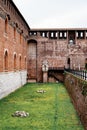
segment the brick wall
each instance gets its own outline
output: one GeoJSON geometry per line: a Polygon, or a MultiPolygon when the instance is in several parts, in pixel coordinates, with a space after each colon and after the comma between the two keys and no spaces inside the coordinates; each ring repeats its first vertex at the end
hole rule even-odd
{"type": "Polygon", "coordinates": [[[19,59],[21,55],[21,68],[23,71],[26,67],[25,66],[26,62],[25,64],[26,60],[25,62],[26,55],[27,51],[26,53],[27,47],[27,42],[23,36],[21,36],[21,43],[20,40],[20,35],[17,31],[16,29],[16,36],[14,39],[14,29],[13,27],[9,25],[9,24],[8,22],[7,28],[7,32],[5,32],[5,20],[1,18],[0,19],[0,27],[1,25],[0,34],[0,62],[1,60],[0,65],[0,72],[1,72],[5,71],[5,61],[3,60],[5,60],[4,56],[5,58],[5,53],[7,50],[8,56],[8,69],[7,71],[14,71],[14,54],[16,54],[16,70],[19,70],[20,67],[19,66],[20,62],[19,64],[20,60],[19,59]]]}
{"type": "Polygon", "coordinates": [[[27,75],[27,39],[28,35],[29,27],[21,14],[17,8],[14,4],[13,1],[6,0],[6,1],[1,0],[0,3],[0,98],[4,97],[5,96],[16,89],[20,87],[24,84],[26,83],[27,75]]]}
{"type": "Polygon", "coordinates": [[[14,71],[18,70],[22,69],[20,70],[24,70],[28,67],[26,67],[27,55],[26,56],[27,52],[27,39],[26,39],[28,35],[29,27],[21,14],[13,2],[14,1],[10,1],[9,3],[9,0],[5,1],[1,0],[0,3],[0,62],[1,60],[0,65],[0,72],[7,71],[14,71]],[[7,64],[7,68],[6,69],[8,70],[5,70],[5,64],[7,64]],[[5,59],[6,58],[7,58],[7,63],[5,63],[5,59]],[[7,53],[7,57],[6,57],[5,56],[6,52],[7,53]],[[14,58],[15,56],[15,60],[14,58]]]}
{"type": "Polygon", "coordinates": [[[77,77],[69,73],[65,73],[65,82],[64,80],[66,88],[67,89],[73,103],[77,111],[82,123],[83,123],[85,130],[87,130],[87,81],[80,79],[77,77]]]}
{"type": "MultiPolygon", "coordinates": [[[[86,30],[84,29],[81,30],[77,29],[78,30],[70,29],[58,29],[60,30],[54,29],[55,30],[49,29],[35,29],[37,30],[31,29],[29,34],[29,41],[28,46],[31,40],[35,40],[37,44],[36,49],[37,50],[36,61],[37,61],[35,65],[33,61],[31,61],[31,57],[30,59],[28,54],[27,56],[33,64],[33,66],[36,65],[36,78],[38,82],[42,82],[42,63],[45,59],[46,60],[48,61],[49,69],[50,67],[53,68],[68,68],[70,67],[72,69],[85,69],[85,63],[87,56],[87,43],[86,30]],[[81,34],[81,36],[77,36],[77,34],[81,34]],[[72,42],[74,43],[69,43],[72,42]],[[83,32],[83,36],[82,34],[83,32]],[[71,40],[72,39],[74,40],[71,40]]],[[[33,69],[31,65],[30,67],[31,73],[33,73],[33,69]]],[[[32,42],[31,44],[33,44],[32,42]]],[[[28,49],[27,51],[29,51],[28,49]]],[[[29,71],[28,72],[29,74],[29,71]]]]}

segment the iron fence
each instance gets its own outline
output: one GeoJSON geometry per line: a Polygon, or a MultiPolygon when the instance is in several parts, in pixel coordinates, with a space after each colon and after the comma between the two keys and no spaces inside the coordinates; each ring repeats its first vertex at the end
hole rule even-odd
{"type": "Polygon", "coordinates": [[[85,80],[87,80],[87,71],[83,70],[75,70],[69,69],[65,69],[65,71],[69,72],[85,80]]]}

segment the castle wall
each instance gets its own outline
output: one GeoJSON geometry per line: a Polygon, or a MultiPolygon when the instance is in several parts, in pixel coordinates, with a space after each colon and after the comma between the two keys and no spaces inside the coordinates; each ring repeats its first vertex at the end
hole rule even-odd
{"type": "Polygon", "coordinates": [[[27,82],[27,47],[27,39],[28,35],[29,27],[23,17],[20,13],[16,6],[14,5],[13,1],[6,0],[6,1],[1,0],[0,3],[0,98],[1,98],[7,95],[13,91],[20,87],[27,82]]]}
{"type": "MultiPolygon", "coordinates": [[[[35,29],[37,30],[32,29],[30,30],[29,41],[28,45],[29,44],[31,40],[35,40],[37,43],[36,50],[37,48],[37,57],[36,55],[37,62],[36,64],[32,63],[34,64],[32,65],[36,65],[36,78],[38,82],[42,82],[43,73],[42,72],[42,65],[43,61],[47,60],[48,62],[49,70],[50,68],[57,69],[64,69],[64,67],[67,68],[76,69],[80,70],[81,69],[85,69],[85,67],[87,56],[87,33],[86,29],[81,29],[83,30],[77,29],[48,29],[35,29]]],[[[33,72],[33,70],[31,66],[30,65],[31,71],[32,74],[33,72]]],[[[27,55],[28,59],[32,59],[28,57],[30,56],[28,55],[27,55]]],[[[31,44],[33,44],[32,42],[31,44]]]]}
{"type": "Polygon", "coordinates": [[[87,98],[86,94],[87,88],[87,81],[79,78],[80,77],[76,77],[75,75],[65,72],[65,78],[64,82],[67,90],[71,98],[72,102],[73,103],[76,110],[80,118],[82,123],[83,123],[84,127],[85,130],[87,130],[87,98]]]}
{"type": "Polygon", "coordinates": [[[46,60],[48,61],[48,63],[49,69],[50,67],[53,68],[64,68],[64,67],[66,64],[67,50],[66,45],[67,47],[66,41],[60,41],[59,45],[58,42],[59,41],[51,40],[45,40],[43,39],[45,38],[41,39],[42,40],[38,42],[37,47],[37,74],[38,72],[37,79],[38,81],[42,81],[42,62],[46,60]]]}

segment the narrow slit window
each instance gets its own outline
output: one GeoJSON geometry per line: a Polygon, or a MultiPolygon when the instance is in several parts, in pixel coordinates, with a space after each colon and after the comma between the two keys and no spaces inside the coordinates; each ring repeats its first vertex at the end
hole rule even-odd
{"type": "Polygon", "coordinates": [[[16,28],[14,26],[14,40],[16,37],[16,28]]]}
{"type": "Polygon", "coordinates": [[[14,70],[16,70],[16,54],[14,54],[14,70]]]}
{"type": "Polygon", "coordinates": [[[62,36],[62,32],[60,32],[60,38],[62,38],[63,34],[62,36]]]}
{"type": "Polygon", "coordinates": [[[7,17],[5,20],[5,33],[7,33],[8,23],[7,17]]]}
{"type": "Polygon", "coordinates": [[[19,58],[19,70],[21,70],[21,55],[19,58]]]}
{"type": "Polygon", "coordinates": [[[6,72],[8,69],[8,52],[6,50],[4,57],[4,66],[6,72]]]}
{"type": "Polygon", "coordinates": [[[81,32],[80,35],[81,39],[83,36],[83,32],[81,32]]]}
{"type": "Polygon", "coordinates": [[[55,36],[54,35],[52,31],[51,33],[51,37],[55,36]]]}
{"type": "Polygon", "coordinates": [[[25,70],[26,68],[26,56],[25,58],[25,70]]]}

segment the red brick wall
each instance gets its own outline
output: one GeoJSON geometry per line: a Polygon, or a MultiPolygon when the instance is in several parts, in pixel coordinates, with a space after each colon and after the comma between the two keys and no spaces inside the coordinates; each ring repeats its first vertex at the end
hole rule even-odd
{"type": "MultiPolygon", "coordinates": [[[[66,67],[67,68],[69,67],[68,60],[69,58],[70,60],[70,68],[73,69],[85,69],[85,60],[87,57],[87,40],[86,33],[85,29],[83,30],[84,34],[85,37],[79,37],[81,38],[76,37],[76,32],[74,29],[73,31],[67,30],[57,30],[58,29],[52,30],[50,31],[46,29],[42,30],[32,30],[34,29],[30,30],[30,35],[29,40],[36,40],[37,44],[37,53],[36,60],[37,58],[36,68],[37,68],[36,72],[37,76],[36,74],[37,81],[41,81],[42,83],[42,69],[41,71],[42,63],[45,60],[49,61],[48,62],[48,66],[52,68],[62,68],[66,67]],[[64,32],[66,31],[66,37],[62,36],[62,38],[58,36],[58,37],[55,37],[55,34],[53,37],[51,36],[50,38],[49,34],[51,34],[51,32],[53,32],[54,35],[56,30],[58,33],[57,35],[58,35],[60,31],[61,33],[62,31],[65,36],[64,32]],[[73,38],[74,39],[74,43],[72,44],[69,43],[69,38],[73,38]],[[42,34],[43,32],[44,36],[42,36],[42,34]],[[47,34],[48,33],[48,36],[47,34]]],[[[31,68],[31,74],[33,71],[31,66],[31,68]]],[[[78,33],[81,33],[78,28],[78,33]]],[[[28,56],[29,58],[29,55],[28,56]]]]}
{"type": "Polygon", "coordinates": [[[87,95],[86,96],[87,92],[86,94],[82,93],[87,91],[87,81],[86,81],[75,76],[69,73],[65,73],[65,82],[64,80],[66,88],[68,91],[74,105],[78,113],[78,115],[79,115],[82,122],[84,126],[85,130],[87,130],[87,97],[86,99],[87,95]]]}
{"type": "Polygon", "coordinates": [[[21,54],[21,69],[24,70],[25,68],[25,59],[27,51],[27,42],[23,36],[22,34],[21,40],[21,44],[20,41],[20,35],[16,27],[16,36],[14,40],[14,28],[9,24],[9,20],[7,26],[7,33],[5,33],[5,20],[2,18],[0,18],[0,72],[6,71],[4,69],[5,65],[4,64],[4,58],[5,52],[7,49],[8,55],[8,71],[14,71],[14,55],[16,52],[16,67],[18,71],[19,69],[19,58],[21,54]]]}

